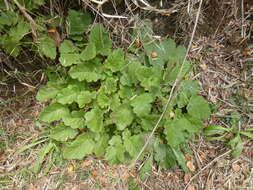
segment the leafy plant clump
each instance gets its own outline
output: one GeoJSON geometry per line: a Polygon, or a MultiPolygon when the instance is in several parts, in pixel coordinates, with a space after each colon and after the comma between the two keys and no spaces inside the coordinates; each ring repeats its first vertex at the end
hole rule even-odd
{"type": "MultiPolygon", "coordinates": [[[[143,28],[134,30],[133,39],[139,41],[142,45],[133,45],[126,54],[123,49],[112,49],[112,42],[102,24],[88,25],[87,20],[78,27],[70,28],[70,39],[65,39],[59,48],[59,61],[61,65],[48,71],[48,83],[38,91],[37,100],[50,103],[40,115],[40,120],[49,123],[48,142],[41,153],[43,157],[54,147],[52,143],[62,146],[62,156],[67,159],[83,159],[86,155],[94,154],[99,157],[103,156],[111,164],[128,163],[138,155],[148,136],[153,129],[161,114],[167,101],[171,88],[179,72],[186,51],[183,46],[177,46],[172,39],[160,40],[153,39],[149,21],[143,20],[143,28]],[[88,40],[82,39],[82,34],[87,28],[91,28],[89,33],[88,40]]],[[[144,159],[146,153],[150,154],[149,163],[156,161],[161,167],[170,168],[178,164],[186,171],[188,170],[185,164],[184,153],[187,149],[188,140],[194,140],[195,135],[199,134],[203,127],[203,121],[210,116],[210,110],[207,101],[199,95],[200,87],[197,81],[191,80],[187,77],[192,67],[188,60],[184,65],[180,77],[180,88],[174,97],[152,140],[140,159],[144,159]]],[[[82,21],[83,13],[72,11],[69,17],[72,22],[82,21]],[[75,17],[70,16],[75,13],[75,17]]]]}

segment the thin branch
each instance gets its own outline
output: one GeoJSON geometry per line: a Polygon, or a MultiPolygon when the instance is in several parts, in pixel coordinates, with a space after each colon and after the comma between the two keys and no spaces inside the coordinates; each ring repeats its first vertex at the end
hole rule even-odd
{"type": "Polygon", "coordinates": [[[38,40],[37,39],[37,35],[36,33],[37,27],[37,25],[31,16],[27,13],[25,8],[21,5],[19,3],[17,0],[12,0],[16,5],[20,11],[29,23],[30,23],[33,37],[34,41],[38,40]]]}

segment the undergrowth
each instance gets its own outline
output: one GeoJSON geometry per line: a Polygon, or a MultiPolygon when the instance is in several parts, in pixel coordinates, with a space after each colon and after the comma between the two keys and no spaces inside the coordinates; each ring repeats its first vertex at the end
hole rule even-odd
{"type": "MultiPolygon", "coordinates": [[[[211,115],[208,103],[204,98],[198,95],[200,88],[198,81],[190,80],[188,76],[193,64],[187,60],[179,77],[178,75],[186,50],[184,46],[177,46],[172,39],[157,40],[152,37],[152,26],[149,20],[142,21],[138,28],[134,29],[132,39],[134,43],[125,53],[123,49],[112,49],[112,43],[107,32],[101,24],[90,25],[91,21],[89,14],[71,10],[67,19],[70,21],[69,39],[65,39],[59,47],[59,65],[49,68],[47,72],[48,78],[48,83],[40,89],[37,95],[37,100],[50,103],[40,115],[40,120],[47,123],[45,144],[39,154],[39,159],[36,166],[37,172],[45,156],[61,147],[62,155],[64,159],[83,159],[86,155],[94,154],[98,157],[103,156],[111,164],[128,163],[137,157],[146,140],[162,113],[172,86],[178,76],[180,80],[180,88],[173,98],[173,102],[166,111],[165,116],[160,123],[156,132],[145,152],[141,155],[140,160],[144,159],[146,154],[150,156],[147,162],[150,166],[154,161],[164,168],[171,168],[178,164],[186,171],[188,171],[185,162],[184,153],[189,151],[187,144],[189,140],[194,140],[196,135],[200,134],[203,127],[203,121],[211,115]],[[86,40],[81,36],[87,29],[91,30],[86,40]],[[72,22],[78,22],[79,27],[72,26],[72,22]],[[80,23],[82,19],[85,23],[80,23]]],[[[39,52],[50,58],[55,58],[55,48],[52,43],[39,52]]],[[[50,40],[42,42],[49,44],[50,40]]]]}

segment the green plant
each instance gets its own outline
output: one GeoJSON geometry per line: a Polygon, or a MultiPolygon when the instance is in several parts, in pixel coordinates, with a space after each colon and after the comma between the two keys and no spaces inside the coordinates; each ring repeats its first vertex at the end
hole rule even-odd
{"type": "Polygon", "coordinates": [[[242,140],[242,136],[246,137],[252,140],[253,140],[253,128],[247,128],[242,130],[240,124],[241,126],[241,116],[237,114],[233,114],[235,115],[231,115],[228,119],[231,126],[231,128],[227,128],[219,125],[211,125],[205,128],[204,133],[207,137],[207,140],[212,141],[217,140],[221,141],[225,141],[227,144],[232,150],[232,156],[235,158],[239,156],[243,150],[244,144],[242,140]]]}
{"type": "MultiPolygon", "coordinates": [[[[137,38],[143,43],[143,47],[132,46],[126,54],[122,49],[112,50],[112,43],[107,32],[101,24],[92,25],[87,41],[80,37],[80,32],[88,28],[84,25],[82,30],[73,27],[71,32],[75,37],[71,40],[64,40],[59,49],[60,54],[58,72],[48,72],[48,83],[40,89],[37,95],[38,100],[44,102],[51,102],[40,115],[40,121],[54,124],[49,127],[49,138],[51,142],[62,146],[63,157],[67,159],[81,159],[90,154],[94,154],[99,157],[104,156],[110,164],[116,164],[124,162],[129,162],[137,156],[162,112],[172,86],[179,72],[186,51],[183,46],[177,46],[173,40],[157,40],[153,39],[151,30],[148,34],[144,32],[150,29],[150,22],[145,20],[142,28],[134,31],[133,38],[137,38]]],[[[178,163],[185,171],[189,170],[186,166],[183,153],[189,140],[194,140],[195,135],[199,134],[203,126],[202,120],[207,119],[210,115],[209,105],[205,99],[198,95],[200,88],[197,81],[186,79],[192,66],[188,60],[184,65],[182,73],[179,77],[181,86],[168,109],[156,133],[145,152],[139,159],[143,159],[146,152],[151,153],[148,163],[152,164],[153,160],[163,167],[170,168],[178,163]]],[[[49,151],[43,151],[45,155],[49,151]]]]}

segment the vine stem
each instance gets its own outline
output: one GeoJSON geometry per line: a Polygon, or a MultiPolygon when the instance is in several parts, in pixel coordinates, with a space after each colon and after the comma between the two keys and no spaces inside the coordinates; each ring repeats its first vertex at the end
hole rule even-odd
{"type": "Polygon", "coordinates": [[[138,160],[147,147],[151,140],[155,132],[164,116],[170,103],[174,92],[179,82],[179,77],[181,74],[190,50],[192,45],[193,40],[196,30],[199,17],[201,10],[203,0],[200,0],[200,1],[197,14],[196,17],[194,27],[191,36],[186,53],[179,71],[177,75],[177,77],[173,85],[166,103],[162,113],[161,114],[152,131],[148,137],[147,140],[139,153],[132,163],[123,174],[123,175],[132,169],[136,164],[138,160]]]}

